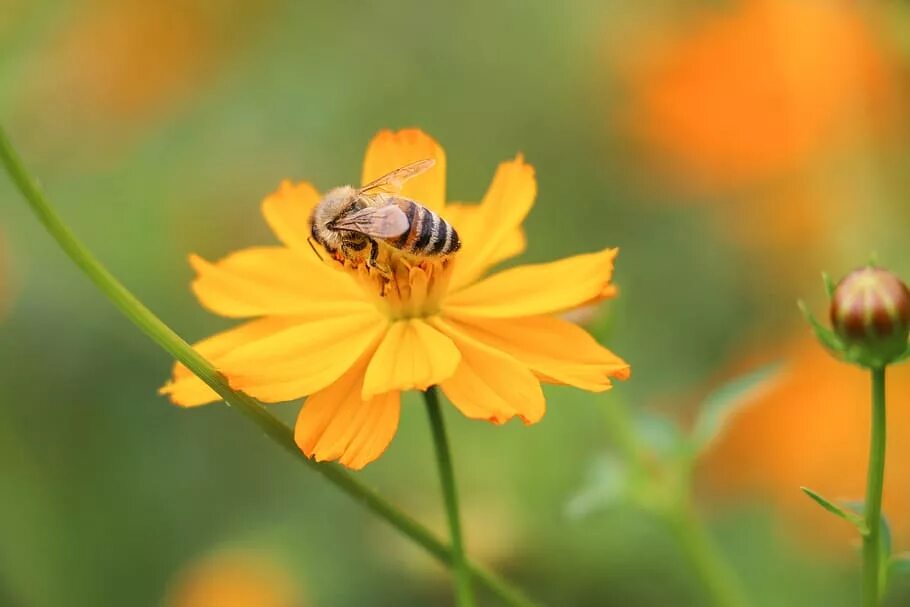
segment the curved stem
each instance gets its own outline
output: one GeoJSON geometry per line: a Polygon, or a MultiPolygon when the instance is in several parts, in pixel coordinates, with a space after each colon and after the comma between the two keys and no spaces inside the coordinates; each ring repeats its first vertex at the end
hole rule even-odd
{"type": "MultiPolygon", "coordinates": [[[[675,482],[664,506],[654,511],[669,524],[677,541],[716,607],[744,607],[749,604],[736,573],[727,563],[710,537],[704,523],[695,512],[691,500],[691,475],[694,462],[692,454],[684,454],[685,460],[677,463],[675,482]]],[[[619,399],[613,397],[605,406],[605,420],[608,433],[629,466],[650,483],[660,483],[659,490],[666,490],[666,479],[654,480],[654,462],[648,456],[647,449],[636,432],[629,411],[619,399]]]]}
{"type": "Polygon", "coordinates": [[[452,562],[454,571],[456,600],[459,607],[472,607],[474,603],[470,577],[465,555],[461,527],[456,485],[448,442],[436,387],[432,386],[424,393],[434,444],[439,475],[442,488],[451,537],[452,553],[452,562]]]}
{"type": "Polygon", "coordinates": [[[863,604],[867,607],[877,607],[881,593],[881,578],[880,565],[882,558],[881,549],[881,510],[884,474],[886,438],[885,377],[885,367],[871,369],[872,399],[872,416],[869,459],[865,505],[865,520],[868,532],[863,541],[864,572],[863,577],[863,604]]]}
{"type": "Polygon", "coordinates": [[[681,504],[677,511],[667,516],[677,539],[711,598],[714,605],[718,607],[744,607],[747,603],[734,572],[720,555],[707,531],[690,504],[681,504]]]}
{"type": "MultiPolygon", "coordinates": [[[[184,365],[223,398],[226,403],[252,421],[269,437],[303,463],[322,475],[333,484],[423,548],[432,556],[448,565],[453,563],[452,551],[428,529],[360,482],[338,465],[317,463],[305,457],[296,445],[292,430],[268,411],[256,400],[241,392],[234,391],[212,365],[146,307],[112,275],[73,234],[53,209],[36,183],[28,174],[2,128],[0,128],[0,158],[10,176],[46,229],[70,258],[123,314],[164,350],[184,365]]],[[[518,590],[492,572],[475,564],[469,564],[470,572],[506,605],[529,607],[534,604],[518,590]]]]}

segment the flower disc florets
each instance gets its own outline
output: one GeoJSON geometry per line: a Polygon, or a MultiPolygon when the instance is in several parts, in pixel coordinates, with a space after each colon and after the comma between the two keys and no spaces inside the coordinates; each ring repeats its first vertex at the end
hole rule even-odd
{"type": "Polygon", "coordinates": [[[439,312],[441,301],[446,292],[456,254],[445,258],[416,258],[388,248],[380,257],[383,262],[383,272],[364,263],[356,264],[346,264],[345,269],[353,273],[373,298],[375,304],[391,318],[396,319],[421,318],[431,316],[439,312]]]}

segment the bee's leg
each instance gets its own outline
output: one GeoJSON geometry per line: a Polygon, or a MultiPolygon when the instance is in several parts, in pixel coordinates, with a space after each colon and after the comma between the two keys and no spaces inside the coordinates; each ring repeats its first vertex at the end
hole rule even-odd
{"type": "Polygon", "coordinates": [[[343,265],[347,261],[356,259],[356,254],[354,248],[350,247],[348,242],[342,240],[340,244],[341,254],[341,261],[343,265]]]}
{"type": "Polygon", "coordinates": [[[388,266],[377,262],[379,250],[379,245],[374,239],[370,238],[368,240],[368,245],[370,249],[368,259],[368,266],[377,270],[385,276],[391,276],[391,270],[388,266]]]}
{"type": "Polygon", "coordinates": [[[360,238],[352,234],[343,234],[340,239],[341,259],[342,263],[350,262],[352,265],[356,265],[356,262],[362,258],[362,252],[366,245],[360,238]]]}
{"type": "Polygon", "coordinates": [[[368,244],[370,249],[369,254],[369,265],[374,267],[377,265],[378,251],[378,244],[373,239],[369,239],[368,244]]]}

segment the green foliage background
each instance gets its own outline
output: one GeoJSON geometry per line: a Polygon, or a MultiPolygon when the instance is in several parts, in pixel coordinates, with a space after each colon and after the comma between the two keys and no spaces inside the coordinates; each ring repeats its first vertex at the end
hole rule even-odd
{"type": "MultiPolygon", "coordinates": [[[[189,291],[188,252],[214,258],[242,246],[273,241],[259,215],[259,201],[284,178],[313,180],[321,189],[358,179],[365,144],[379,128],[422,127],[448,151],[450,200],[479,200],[498,162],[522,151],[537,170],[540,196],[526,226],[530,245],[520,261],[541,261],[612,245],[621,247],[616,279],[622,294],[593,330],[633,365],[634,378],[605,397],[549,388],[547,417],[535,427],[486,425],[447,411],[472,552],[524,586],[538,599],[552,605],[703,605],[707,599],[665,528],[648,514],[620,504],[578,520],[566,516],[566,505],[582,484],[591,463],[610,447],[601,410],[617,397],[639,408],[658,402],[682,409],[766,331],[787,335],[799,324],[792,291],[718,225],[711,205],[674,204],[671,190],[650,187],[650,170],[611,121],[611,106],[620,93],[603,64],[603,42],[634,10],[620,2],[323,3],[274,1],[254,8],[239,2],[193,4],[218,51],[184,91],[136,119],[110,115],[103,106],[73,114],[65,82],[54,88],[59,73],[39,60],[72,21],[104,6],[62,2],[10,3],[0,18],[0,114],[32,169],[71,226],[128,287],[190,341],[231,325],[201,310],[189,291]],[[34,98],[22,93],[35,84],[58,93],[34,98]]],[[[0,367],[0,604],[38,606],[161,605],[171,580],[192,561],[226,545],[266,551],[294,573],[307,606],[446,604],[449,594],[446,573],[316,476],[305,471],[224,405],[182,411],[155,394],[172,362],[115,312],[58,251],[5,179],[0,179],[1,274],[0,367]]],[[[858,570],[785,536],[765,503],[722,508],[702,501],[712,531],[758,605],[853,605],[858,597],[858,570]]],[[[406,509],[444,529],[426,422],[417,398],[408,398],[398,435],[386,455],[359,475],[406,509]]],[[[873,247],[899,271],[910,270],[898,237],[848,243],[822,260],[836,276],[873,247]]],[[[804,295],[822,297],[814,275],[806,274],[804,295]]],[[[274,407],[291,424],[298,404],[274,407]]],[[[154,54],[152,37],[132,48],[154,54]]],[[[655,11],[694,10],[662,2],[655,11]]]]}

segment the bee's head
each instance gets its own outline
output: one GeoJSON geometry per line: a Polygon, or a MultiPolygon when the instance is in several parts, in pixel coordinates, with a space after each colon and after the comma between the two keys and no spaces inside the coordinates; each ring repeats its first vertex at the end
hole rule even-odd
{"type": "Polygon", "coordinates": [[[335,221],[342,217],[350,206],[356,194],[356,190],[350,186],[342,186],[331,190],[327,193],[313,211],[312,220],[314,230],[333,230],[335,221]]]}

